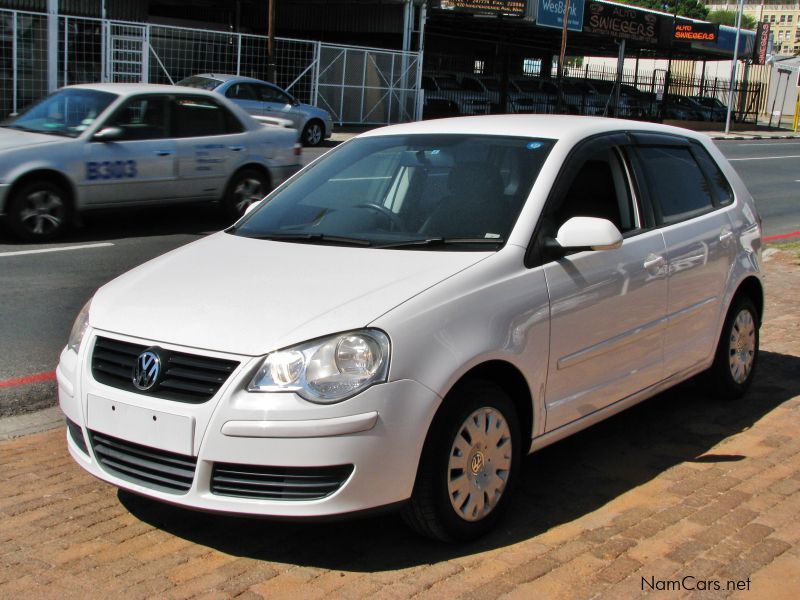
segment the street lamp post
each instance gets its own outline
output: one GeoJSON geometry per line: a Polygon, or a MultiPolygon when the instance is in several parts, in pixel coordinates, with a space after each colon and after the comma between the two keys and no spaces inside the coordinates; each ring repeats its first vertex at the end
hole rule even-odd
{"type": "Polygon", "coordinates": [[[270,82],[276,83],[276,66],[274,44],[274,27],[275,5],[275,0],[268,0],[268,45],[267,68],[267,77],[270,82]]]}
{"type": "MultiPolygon", "coordinates": [[[[667,109],[669,104],[669,90],[671,82],[671,66],[673,57],[673,53],[675,30],[677,20],[678,6],[678,0],[674,0],[674,6],[672,28],[672,33],[670,39],[667,72],[665,78],[664,93],[664,97],[662,101],[662,122],[666,116],[667,109]]],[[[666,2],[662,6],[663,10],[666,12],[669,6],[666,2]]]]}
{"type": "Polygon", "coordinates": [[[735,39],[735,43],[730,76],[728,100],[728,104],[726,116],[725,132],[726,136],[730,132],[731,110],[733,99],[733,89],[736,75],[741,27],[742,13],[743,15],[744,0],[739,0],[737,20],[737,27],[735,39]]]}

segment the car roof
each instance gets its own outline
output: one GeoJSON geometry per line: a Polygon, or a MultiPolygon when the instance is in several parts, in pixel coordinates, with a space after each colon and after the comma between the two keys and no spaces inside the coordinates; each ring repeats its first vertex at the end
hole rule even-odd
{"type": "Polygon", "coordinates": [[[128,83],[97,83],[93,84],[82,84],[67,86],[70,89],[88,89],[116,94],[120,96],[126,96],[144,93],[153,93],[174,94],[176,90],[197,95],[206,95],[216,98],[217,96],[211,92],[190,87],[160,84],[128,83]]]}
{"type": "Polygon", "coordinates": [[[276,85],[269,82],[255,78],[231,74],[209,73],[202,73],[191,76],[194,77],[203,77],[217,80],[224,83],[234,80],[243,82],[264,83],[271,85],[276,85]]]}
{"type": "Polygon", "coordinates": [[[387,135],[422,134],[466,134],[520,137],[531,137],[562,140],[573,144],[593,135],[624,131],[641,131],[667,133],[702,140],[707,136],[683,128],[647,122],[598,117],[563,115],[522,115],[518,114],[458,117],[423,121],[387,126],[364,133],[359,137],[367,137],[387,135]]]}

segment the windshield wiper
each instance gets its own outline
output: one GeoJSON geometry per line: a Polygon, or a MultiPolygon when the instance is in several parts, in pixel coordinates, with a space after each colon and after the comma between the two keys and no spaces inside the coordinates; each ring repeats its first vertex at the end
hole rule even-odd
{"type": "Polygon", "coordinates": [[[390,248],[426,248],[448,246],[477,245],[501,245],[505,243],[504,238],[451,238],[438,237],[434,238],[429,238],[406,240],[384,244],[375,247],[383,249],[390,248]]]}
{"type": "Polygon", "coordinates": [[[278,233],[280,232],[255,235],[245,235],[245,237],[262,240],[285,241],[303,243],[327,243],[337,245],[364,246],[372,246],[372,242],[366,239],[360,238],[330,235],[319,233],[278,233]]]}
{"type": "Polygon", "coordinates": [[[46,131],[35,129],[20,125],[13,124],[3,125],[3,127],[7,128],[21,131],[34,133],[48,135],[54,135],[68,137],[74,137],[69,134],[62,131],[46,131]]]}

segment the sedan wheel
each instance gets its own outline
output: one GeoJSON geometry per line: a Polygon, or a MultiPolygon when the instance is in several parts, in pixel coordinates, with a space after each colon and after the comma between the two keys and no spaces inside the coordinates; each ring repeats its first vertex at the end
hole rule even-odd
{"type": "Polygon", "coordinates": [[[224,202],[225,211],[231,219],[237,219],[244,215],[249,206],[262,200],[270,192],[268,180],[262,173],[253,169],[245,169],[234,176],[229,185],[224,202]]]}
{"type": "Polygon", "coordinates": [[[68,223],[69,210],[64,192],[58,185],[48,182],[36,182],[23,187],[12,198],[9,211],[10,225],[14,233],[20,238],[31,241],[44,241],[52,239],[63,233],[68,223]]]}
{"type": "Polygon", "coordinates": [[[310,121],[305,127],[303,131],[302,138],[303,144],[311,147],[319,145],[322,141],[324,132],[321,124],[317,121],[310,121]]]}
{"type": "Polygon", "coordinates": [[[462,424],[451,448],[448,470],[448,491],[452,507],[460,517],[467,521],[477,521],[488,515],[496,506],[503,494],[510,471],[512,456],[511,433],[508,423],[500,412],[490,407],[483,407],[469,415],[462,424]]]}
{"type": "Polygon", "coordinates": [[[514,404],[502,388],[488,380],[464,380],[451,391],[436,416],[426,439],[411,500],[404,510],[403,517],[410,526],[423,535],[443,541],[452,542],[474,539],[489,531],[507,508],[520,462],[522,441],[514,404]]]}
{"type": "Polygon", "coordinates": [[[710,395],[725,400],[731,400],[742,397],[752,382],[758,361],[759,343],[759,332],[758,311],[750,297],[738,297],[732,304],[725,321],[712,366],[699,377],[699,381],[710,395]]]}

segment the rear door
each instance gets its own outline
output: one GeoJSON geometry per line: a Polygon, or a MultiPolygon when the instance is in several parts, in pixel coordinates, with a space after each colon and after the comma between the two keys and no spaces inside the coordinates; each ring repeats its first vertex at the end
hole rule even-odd
{"type": "Polygon", "coordinates": [[[665,339],[665,377],[694,367],[709,357],[716,346],[718,333],[717,326],[727,280],[736,252],[736,244],[727,208],[733,201],[732,192],[711,158],[699,144],[695,145],[684,138],[638,134],[636,152],[639,166],[651,192],[656,220],[664,237],[669,271],[667,314],[668,318],[665,339]],[[712,176],[711,169],[716,169],[717,174],[712,176]]]}
{"type": "Polygon", "coordinates": [[[83,161],[82,193],[87,206],[100,206],[127,203],[145,203],[172,199],[179,195],[177,184],[176,141],[168,137],[169,95],[142,95],[129,98],[98,128],[117,127],[123,131],[122,137],[112,141],[89,141],[85,147],[83,161]]]}
{"type": "Polygon", "coordinates": [[[254,86],[250,83],[234,83],[225,90],[224,95],[229,99],[237,104],[250,114],[260,116],[268,115],[267,104],[260,99],[254,86]]]}
{"type": "Polygon", "coordinates": [[[597,140],[568,162],[542,217],[539,239],[553,238],[563,223],[576,215],[603,218],[613,222],[623,235],[623,246],[614,250],[574,252],[545,263],[544,273],[550,298],[551,334],[545,404],[547,412],[546,430],[551,431],[606,407],[656,383],[662,378],[663,332],[667,294],[665,248],[661,233],[653,227],[633,183],[624,136],[616,135],[607,141],[597,140]]]}
{"type": "Polygon", "coordinates": [[[172,132],[177,141],[178,157],[178,179],[182,196],[188,199],[217,199],[222,197],[228,179],[247,154],[248,140],[243,126],[233,113],[212,98],[206,96],[176,95],[171,105],[171,118],[172,132]]]}

